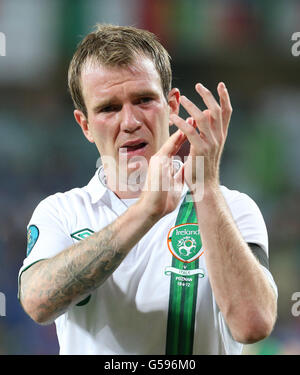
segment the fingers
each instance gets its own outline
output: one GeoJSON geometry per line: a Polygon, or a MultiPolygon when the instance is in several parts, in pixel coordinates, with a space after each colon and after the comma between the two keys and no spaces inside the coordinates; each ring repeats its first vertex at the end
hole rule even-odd
{"type": "Polygon", "coordinates": [[[220,100],[220,105],[216,100],[210,91],[201,84],[199,83],[196,84],[196,90],[201,96],[208,109],[210,110],[210,115],[214,123],[219,123],[224,134],[227,134],[227,131],[232,112],[232,108],[228,91],[224,83],[220,82],[217,87],[218,92],[220,100]]]}
{"type": "Polygon", "coordinates": [[[195,123],[200,132],[200,135],[205,138],[211,143],[214,142],[214,137],[212,131],[210,120],[210,112],[205,111],[201,111],[194,103],[184,96],[180,96],[180,101],[182,105],[186,110],[193,118],[195,121],[195,123]]]}
{"type": "Polygon", "coordinates": [[[228,91],[224,83],[222,82],[218,84],[217,90],[220,98],[220,102],[222,113],[223,130],[226,135],[227,133],[228,127],[230,120],[232,112],[232,108],[230,99],[228,91]]]}
{"type": "Polygon", "coordinates": [[[184,166],[183,164],[175,174],[174,177],[174,190],[177,191],[181,191],[183,187],[184,181],[184,166]]]}
{"type": "MultiPolygon", "coordinates": [[[[214,122],[221,122],[221,109],[211,92],[207,89],[201,84],[197,82],[196,86],[196,90],[201,96],[209,111],[211,120],[214,122]]],[[[209,130],[209,125],[206,129],[204,128],[201,129],[200,126],[204,114],[197,106],[184,96],[180,96],[180,101],[182,105],[187,111],[196,121],[199,130],[204,132],[209,130]]],[[[205,125],[205,121],[202,125],[205,125]]]]}
{"type": "Polygon", "coordinates": [[[196,90],[202,98],[208,109],[202,111],[190,100],[184,96],[180,96],[180,103],[190,115],[189,119],[184,120],[179,116],[175,114],[170,115],[170,120],[180,129],[170,137],[160,150],[160,154],[171,156],[176,154],[186,138],[195,148],[192,152],[202,152],[206,154],[210,147],[212,151],[222,148],[226,138],[228,126],[232,111],[229,94],[224,83],[220,82],[217,88],[220,100],[220,105],[209,90],[199,83],[196,84],[196,90]],[[196,128],[200,130],[200,134],[197,132],[196,128]]]}
{"type": "Polygon", "coordinates": [[[197,83],[195,87],[197,92],[202,98],[208,109],[202,112],[194,103],[184,96],[180,96],[180,102],[185,109],[195,120],[199,131],[210,141],[214,141],[216,138],[219,142],[224,136],[226,136],[230,119],[231,118],[232,108],[228,91],[224,83],[220,82],[217,88],[220,100],[220,105],[216,100],[211,92],[201,84],[197,83]]]}
{"type": "Polygon", "coordinates": [[[183,165],[181,165],[178,171],[175,171],[173,162],[173,158],[166,155],[155,154],[151,158],[148,170],[146,181],[143,190],[155,192],[178,192],[182,191],[183,186],[184,182],[183,173],[183,165]]]}
{"type": "Polygon", "coordinates": [[[171,114],[170,118],[173,122],[185,135],[191,144],[197,144],[198,141],[199,143],[199,135],[196,130],[194,126],[191,125],[191,120],[188,121],[188,122],[182,119],[182,118],[175,114],[171,114]]]}
{"type": "Polygon", "coordinates": [[[186,97],[185,96],[181,96],[180,98],[180,102],[181,104],[185,109],[192,117],[195,121],[199,130],[203,132],[205,134],[207,133],[209,129],[209,125],[206,120],[206,117],[200,109],[190,100],[186,97]]]}
{"type": "Polygon", "coordinates": [[[188,117],[186,120],[186,122],[190,125],[194,127],[196,127],[196,124],[193,118],[192,117],[188,117]]]}
{"type": "Polygon", "coordinates": [[[202,98],[208,109],[210,110],[212,119],[215,121],[217,121],[221,119],[221,109],[219,105],[214,97],[210,91],[201,84],[197,83],[195,87],[197,92],[202,98]]]}
{"type": "Polygon", "coordinates": [[[158,152],[157,154],[161,155],[172,156],[176,154],[186,139],[186,137],[184,133],[179,129],[175,132],[175,133],[171,135],[158,152]]]}

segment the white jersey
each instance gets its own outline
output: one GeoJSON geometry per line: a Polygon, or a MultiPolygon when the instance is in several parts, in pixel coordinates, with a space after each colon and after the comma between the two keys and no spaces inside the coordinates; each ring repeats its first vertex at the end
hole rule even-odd
{"type": "MultiPolygon", "coordinates": [[[[170,272],[173,256],[167,244],[169,230],[174,227],[180,204],[177,209],[164,217],[152,227],[142,239],[135,245],[112,275],[83,302],[70,308],[55,320],[60,350],[60,354],[94,354],[109,355],[144,354],[148,355],[165,354],[170,286],[170,272]]],[[[54,194],[41,202],[35,210],[28,226],[29,231],[28,254],[20,270],[19,275],[32,264],[40,260],[50,258],[93,233],[100,230],[118,218],[135,200],[121,200],[101,182],[101,167],[86,187],[73,189],[67,192],[54,194]]],[[[198,279],[193,348],[193,354],[241,354],[243,346],[234,340],[217,305],[213,295],[205,263],[205,254],[199,257],[199,267],[201,274],[198,279]]],[[[258,244],[268,255],[268,240],[266,228],[263,218],[255,202],[245,194],[221,186],[221,190],[230,209],[236,224],[246,242],[258,244]]],[[[277,294],[277,289],[271,274],[266,268],[262,267],[277,294]]]]}

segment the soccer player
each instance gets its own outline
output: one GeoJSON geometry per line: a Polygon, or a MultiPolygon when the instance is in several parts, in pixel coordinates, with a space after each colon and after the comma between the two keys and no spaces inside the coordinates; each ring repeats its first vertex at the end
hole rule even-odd
{"type": "Polygon", "coordinates": [[[220,185],[219,176],[220,160],[226,138],[232,110],[228,91],[224,83],[219,83],[217,100],[200,82],[195,85],[195,89],[208,108],[202,111],[176,88],[171,87],[172,76],[168,54],[152,33],[132,27],[100,25],[79,44],[69,67],[69,86],[75,108],[74,115],[85,137],[96,145],[103,163],[86,186],[49,196],[37,206],[29,223],[27,254],[19,273],[19,298],[26,313],[39,324],[48,324],[55,321],[61,354],[241,354],[244,343],[255,343],[271,334],[276,319],[277,289],[268,267],[268,239],[264,220],[255,202],[246,195],[220,185]],[[181,146],[187,139],[190,144],[189,157],[182,163],[174,158],[181,146]],[[178,115],[181,104],[190,115],[185,121],[178,115]],[[169,127],[174,124],[179,129],[170,137],[169,127]]]}

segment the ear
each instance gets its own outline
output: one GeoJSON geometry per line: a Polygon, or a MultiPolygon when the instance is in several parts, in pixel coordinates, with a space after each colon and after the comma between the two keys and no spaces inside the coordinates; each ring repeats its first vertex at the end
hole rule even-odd
{"type": "Polygon", "coordinates": [[[94,141],[89,125],[88,121],[86,117],[83,113],[82,111],[76,109],[75,111],[74,109],[74,116],[76,121],[79,125],[81,128],[83,133],[88,140],[89,142],[94,143],[94,141]]]}
{"type": "MultiPolygon", "coordinates": [[[[178,115],[180,106],[180,92],[177,88],[173,88],[169,93],[168,96],[169,114],[169,115],[174,114],[178,115]]],[[[168,125],[172,125],[173,124],[170,120],[168,125]]]]}

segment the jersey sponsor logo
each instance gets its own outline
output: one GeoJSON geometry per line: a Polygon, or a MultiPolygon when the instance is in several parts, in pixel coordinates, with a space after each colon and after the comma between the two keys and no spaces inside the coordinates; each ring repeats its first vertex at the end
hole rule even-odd
{"type": "Polygon", "coordinates": [[[168,234],[168,242],[167,240],[168,247],[173,256],[182,262],[187,263],[191,263],[202,255],[204,251],[201,246],[201,242],[200,233],[199,229],[198,224],[192,223],[188,223],[186,224],[181,224],[171,228],[168,234]]]}
{"type": "Polygon", "coordinates": [[[84,228],[86,229],[82,229],[71,234],[71,237],[77,240],[82,240],[88,237],[94,233],[94,231],[88,228],[84,228]]]}
{"type": "Polygon", "coordinates": [[[27,248],[26,255],[28,256],[31,252],[34,246],[38,239],[39,235],[39,230],[37,226],[35,225],[30,225],[27,231],[27,248]]]}

